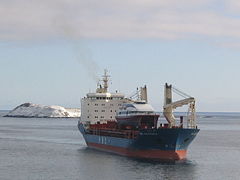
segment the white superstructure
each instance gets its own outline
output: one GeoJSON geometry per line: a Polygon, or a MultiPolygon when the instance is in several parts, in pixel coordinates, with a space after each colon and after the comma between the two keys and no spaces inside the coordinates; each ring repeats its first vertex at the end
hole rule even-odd
{"type": "Polygon", "coordinates": [[[108,121],[114,121],[115,119],[116,114],[123,104],[129,101],[125,96],[124,94],[120,93],[109,93],[108,90],[108,85],[109,77],[106,69],[102,80],[103,84],[99,83],[97,89],[95,93],[88,93],[86,97],[82,98],[81,103],[81,122],[85,123],[86,124],[104,123],[108,121]]]}

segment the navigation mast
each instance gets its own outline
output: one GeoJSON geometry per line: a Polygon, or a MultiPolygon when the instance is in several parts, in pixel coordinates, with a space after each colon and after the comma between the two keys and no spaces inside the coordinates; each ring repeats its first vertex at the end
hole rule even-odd
{"type": "Polygon", "coordinates": [[[104,71],[103,80],[103,84],[104,92],[106,93],[108,90],[108,83],[110,75],[109,77],[108,72],[106,68],[104,71]]]}
{"type": "Polygon", "coordinates": [[[104,83],[103,84],[99,83],[98,84],[99,87],[98,87],[96,92],[99,93],[107,93],[108,91],[108,87],[109,87],[108,83],[110,75],[109,77],[108,72],[106,68],[104,71],[104,75],[102,76],[102,80],[100,80],[104,83]]]}

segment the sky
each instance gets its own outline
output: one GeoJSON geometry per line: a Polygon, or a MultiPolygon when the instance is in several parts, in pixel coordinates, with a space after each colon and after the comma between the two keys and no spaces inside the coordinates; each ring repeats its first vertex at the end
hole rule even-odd
{"type": "Polygon", "coordinates": [[[167,0],[87,0],[0,0],[0,75],[1,79],[0,94],[0,109],[11,109],[25,102],[49,105],[60,105],[66,107],[80,107],[80,100],[86,93],[95,91],[97,80],[103,73],[104,69],[108,69],[111,76],[110,91],[117,90],[129,95],[138,87],[146,84],[148,88],[149,100],[156,110],[161,111],[163,103],[163,86],[167,82],[196,98],[197,102],[197,111],[212,112],[240,112],[240,85],[239,81],[240,73],[240,1],[234,0],[167,0]]]}

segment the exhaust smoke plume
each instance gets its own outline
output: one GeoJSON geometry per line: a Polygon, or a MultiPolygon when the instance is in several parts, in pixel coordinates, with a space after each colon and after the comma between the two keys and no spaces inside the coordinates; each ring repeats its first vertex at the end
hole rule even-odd
{"type": "Polygon", "coordinates": [[[99,78],[98,73],[100,69],[97,63],[93,60],[90,48],[88,48],[84,42],[84,40],[80,40],[81,38],[79,31],[72,25],[71,25],[65,21],[64,22],[64,18],[61,18],[60,24],[58,23],[56,23],[58,28],[62,31],[63,35],[70,44],[71,45],[77,61],[83,66],[87,73],[89,77],[95,81],[97,83],[99,82],[99,78]],[[78,37],[80,38],[75,38],[78,37]]]}
{"type": "Polygon", "coordinates": [[[74,44],[73,42],[74,49],[73,47],[76,57],[77,61],[84,67],[90,77],[97,83],[98,83],[99,79],[98,73],[97,73],[99,70],[100,69],[97,63],[93,60],[90,49],[85,46],[82,42],[76,42],[76,40],[74,44]]]}

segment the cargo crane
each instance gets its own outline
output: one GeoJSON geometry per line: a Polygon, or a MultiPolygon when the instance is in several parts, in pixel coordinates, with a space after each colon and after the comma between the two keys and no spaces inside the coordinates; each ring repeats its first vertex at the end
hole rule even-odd
{"type": "Polygon", "coordinates": [[[166,82],[165,87],[165,96],[163,110],[163,114],[168,122],[169,123],[169,127],[175,127],[176,125],[175,116],[174,118],[173,111],[177,108],[185,105],[189,105],[187,117],[187,128],[196,128],[196,124],[195,105],[195,98],[194,98],[179,90],[171,85],[168,85],[166,82]],[[184,99],[178,101],[172,102],[172,91],[179,95],[183,97],[184,99]]]}
{"type": "Polygon", "coordinates": [[[145,86],[138,88],[137,89],[137,90],[132,93],[127,99],[131,102],[142,101],[146,103],[148,103],[147,91],[147,87],[145,84],[145,86]]]}

